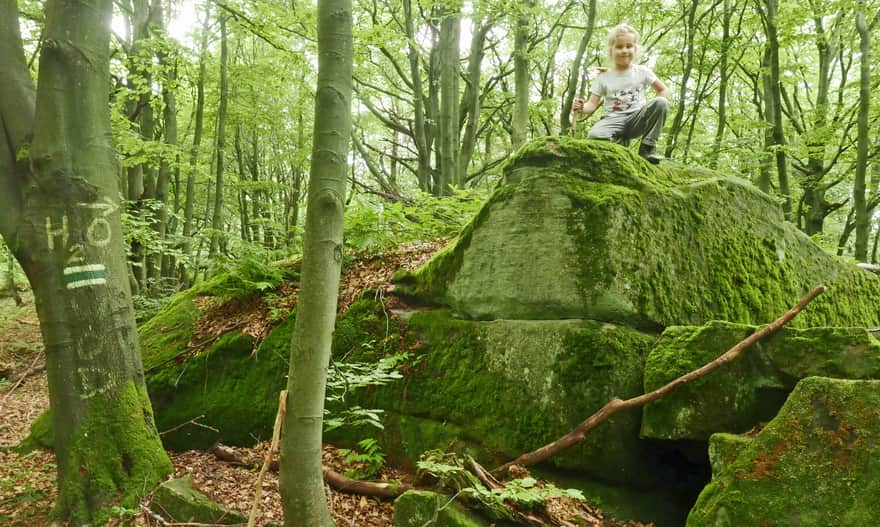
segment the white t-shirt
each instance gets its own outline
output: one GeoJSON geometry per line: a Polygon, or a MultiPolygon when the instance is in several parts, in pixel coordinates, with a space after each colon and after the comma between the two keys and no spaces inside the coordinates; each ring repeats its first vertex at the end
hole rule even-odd
{"type": "Polygon", "coordinates": [[[646,104],[645,88],[653,84],[657,77],[650,68],[639,65],[631,65],[626,71],[620,72],[612,68],[600,74],[591,85],[591,93],[603,98],[606,113],[630,113],[636,111],[646,104]]]}

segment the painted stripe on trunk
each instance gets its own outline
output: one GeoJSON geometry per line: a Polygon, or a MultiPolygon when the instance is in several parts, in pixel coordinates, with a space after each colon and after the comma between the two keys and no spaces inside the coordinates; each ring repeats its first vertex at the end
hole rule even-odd
{"type": "Polygon", "coordinates": [[[93,285],[103,285],[107,283],[106,276],[106,267],[102,264],[92,264],[90,265],[77,266],[69,267],[64,269],[64,278],[67,289],[73,289],[93,285]]]}
{"type": "Polygon", "coordinates": [[[88,265],[68,267],[64,269],[64,275],[68,275],[76,273],[84,272],[97,271],[105,271],[106,267],[102,264],[91,264],[88,265]]]}
{"type": "Polygon", "coordinates": [[[67,289],[73,289],[93,285],[103,285],[107,282],[105,278],[91,278],[93,279],[81,280],[76,282],[68,283],[67,285],[67,289]]]}

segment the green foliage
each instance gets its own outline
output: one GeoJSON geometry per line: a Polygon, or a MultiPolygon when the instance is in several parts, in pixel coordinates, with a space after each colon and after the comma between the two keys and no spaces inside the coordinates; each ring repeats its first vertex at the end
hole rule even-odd
{"type": "Polygon", "coordinates": [[[390,203],[369,197],[357,196],[347,210],[344,236],[346,247],[350,252],[371,251],[378,251],[402,244],[439,238],[457,234],[479,209],[488,197],[488,191],[484,189],[458,189],[452,196],[439,198],[423,193],[418,193],[411,201],[390,203]]]}
{"type": "MultiPolygon", "coordinates": [[[[326,395],[328,406],[340,406],[336,403],[343,403],[348,394],[356,390],[373,386],[382,386],[401,379],[402,375],[395,369],[401,364],[408,360],[409,355],[405,353],[380,358],[377,362],[348,362],[342,363],[332,362],[328,373],[326,395]]],[[[325,410],[324,431],[331,431],[344,426],[355,428],[366,426],[383,429],[381,418],[383,410],[377,409],[368,409],[356,405],[345,407],[336,411],[325,410]]],[[[372,343],[364,343],[362,347],[369,347],[372,343]]]]}
{"type": "Polygon", "coordinates": [[[139,324],[147,321],[160,312],[171,299],[171,296],[161,296],[156,298],[145,295],[133,295],[132,298],[136,322],[139,324]]]}
{"type": "Polygon", "coordinates": [[[212,276],[224,272],[228,273],[228,280],[223,281],[223,288],[213,293],[221,299],[228,299],[258,292],[263,293],[273,290],[285,280],[290,278],[285,269],[277,263],[267,251],[250,244],[243,244],[240,250],[234,259],[230,259],[219,257],[212,262],[213,271],[212,276]]]}
{"type": "Polygon", "coordinates": [[[340,449],[339,454],[343,456],[346,465],[353,465],[353,467],[345,471],[346,476],[356,479],[367,479],[376,475],[383,465],[385,460],[385,456],[378,441],[372,438],[367,438],[358,442],[358,449],[340,449]]]}
{"type": "Polygon", "coordinates": [[[531,476],[508,481],[500,488],[488,488],[469,470],[464,466],[475,464],[471,458],[463,460],[455,454],[433,450],[424,453],[417,465],[420,476],[436,479],[438,486],[446,491],[451,492],[472,504],[476,504],[493,519],[513,519],[513,514],[508,507],[521,510],[536,510],[547,505],[548,500],[556,498],[569,498],[579,500],[586,500],[581,491],[574,489],[560,489],[549,483],[540,482],[531,476]]]}

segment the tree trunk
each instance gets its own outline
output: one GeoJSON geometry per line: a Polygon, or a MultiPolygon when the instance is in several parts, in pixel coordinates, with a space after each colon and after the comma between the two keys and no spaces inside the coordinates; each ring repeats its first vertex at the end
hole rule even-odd
{"type": "Polygon", "coordinates": [[[517,149],[526,142],[529,124],[530,75],[529,46],[528,31],[533,0],[527,0],[517,3],[518,14],[515,19],[514,44],[514,106],[511,126],[512,130],[511,141],[513,149],[517,149]]]}
{"type": "Polygon", "coordinates": [[[327,371],[335,322],[342,253],[343,215],[351,123],[352,63],[352,16],[350,0],[318,0],[318,75],[315,104],[314,137],[303,255],[300,297],[292,342],[288,384],[289,392],[281,445],[280,484],[286,527],[325,527],[334,525],[324,494],[322,466],[322,422],[327,371]]]}
{"type": "MultiPolygon", "coordinates": [[[[246,242],[252,242],[250,220],[248,210],[248,196],[245,188],[240,188],[238,193],[241,230],[241,239],[246,242]]],[[[235,128],[234,139],[234,150],[239,176],[239,180],[243,182],[247,180],[245,156],[242,146],[241,135],[241,124],[237,123],[235,128]]]]}
{"type": "MultiPolygon", "coordinates": [[[[168,210],[168,197],[172,171],[175,175],[175,180],[179,183],[179,167],[180,163],[175,85],[176,85],[176,64],[172,68],[171,77],[167,80],[163,90],[164,107],[165,143],[174,154],[173,162],[165,158],[160,167],[157,185],[157,198],[161,204],[158,215],[156,228],[159,239],[163,241],[160,272],[154,281],[158,287],[163,279],[173,278],[174,255],[164,254],[169,230],[173,233],[177,229],[170,225],[168,210]]],[[[175,184],[174,212],[176,213],[179,200],[179,184],[175,184]]],[[[167,64],[168,57],[164,56],[161,60],[167,64]]]]}
{"type": "Polygon", "coordinates": [[[460,68],[459,63],[460,5],[447,7],[442,19],[439,44],[440,62],[440,111],[439,115],[440,149],[440,177],[438,195],[451,195],[453,186],[458,185],[459,131],[459,88],[460,68]]]}
{"type": "Polygon", "coordinates": [[[473,33],[469,56],[467,80],[467,84],[461,105],[467,111],[467,121],[462,138],[459,161],[459,170],[458,181],[464,183],[467,179],[467,171],[475,149],[480,116],[481,98],[481,89],[480,84],[482,63],[484,55],[484,47],[486,35],[492,27],[490,23],[481,22],[473,33]]]}
{"type": "MultiPolygon", "coordinates": [[[[801,170],[803,174],[802,184],[804,209],[803,216],[803,231],[810,236],[823,232],[825,217],[837,208],[826,199],[828,187],[824,180],[828,170],[825,164],[827,145],[829,94],[832,76],[832,64],[835,59],[835,49],[829,42],[830,38],[825,30],[821,13],[814,13],[814,21],[818,59],[818,76],[815,91],[815,105],[810,120],[812,129],[799,129],[807,126],[795,125],[796,130],[803,134],[807,148],[807,162],[801,170]]],[[[790,110],[794,115],[799,115],[796,107],[790,110]]],[[[800,224],[800,217],[796,223],[800,224]]]]}
{"type": "Polygon", "coordinates": [[[589,0],[585,32],[581,40],[572,65],[562,103],[560,116],[561,134],[566,135],[569,131],[572,125],[571,116],[571,109],[574,98],[577,94],[578,84],[581,69],[583,65],[583,58],[590,40],[591,40],[595,24],[596,12],[596,0],[589,0]]]}
{"type": "Polygon", "coordinates": [[[223,235],[223,222],[224,172],[225,138],[225,131],[228,103],[228,54],[226,16],[220,16],[221,44],[220,67],[220,96],[219,101],[216,143],[215,178],[215,191],[213,212],[211,224],[213,232],[211,238],[210,255],[214,255],[219,252],[223,235]]]}
{"type": "Polygon", "coordinates": [[[729,0],[724,0],[722,15],[722,29],[721,52],[719,63],[718,106],[718,114],[715,135],[709,163],[709,167],[716,170],[724,138],[727,124],[727,95],[729,79],[731,72],[729,66],[729,55],[731,43],[730,28],[732,16],[732,11],[729,0]]]}
{"type": "Polygon", "coordinates": [[[779,110],[774,106],[773,88],[770,73],[770,49],[767,45],[764,50],[761,64],[760,83],[763,96],[763,115],[764,121],[769,124],[763,130],[764,150],[760,153],[759,174],[757,185],[763,192],[770,194],[772,190],[773,138],[772,123],[774,119],[774,114],[779,110]]]}
{"type": "MultiPolygon", "coordinates": [[[[156,196],[157,208],[154,226],[160,246],[155,248],[152,256],[155,260],[154,264],[148,267],[148,276],[151,286],[151,295],[160,297],[162,289],[162,279],[168,272],[169,266],[167,261],[170,257],[165,249],[169,222],[169,189],[171,181],[172,167],[178,166],[178,157],[175,153],[173,161],[166,153],[163,157],[159,168],[156,186],[156,196]]],[[[164,142],[169,152],[176,152],[178,145],[177,112],[175,91],[176,79],[175,66],[169,64],[169,56],[165,53],[161,53],[159,61],[168,68],[167,78],[163,80],[163,102],[164,142]]],[[[162,23],[160,7],[160,22],[162,23]]]]}
{"type": "Polygon", "coordinates": [[[779,59],[779,46],[777,30],[777,18],[778,0],[765,0],[767,33],[770,58],[770,93],[775,110],[773,114],[772,129],[773,146],[775,153],[777,176],[779,183],[779,191],[783,199],[783,211],[786,219],[790,221],[792,217],[792,199],[789,185],[786,155],[784,150],[785,140],[782,118],[781,91],[781,77],[779,59]]]}
{"type": "MultiPolygon", "coordinates": [[[[198,167],[200,148],[203,132],[205,96],[206,66],[207,43],[209,20],[209,12],[206,7],[201,36],[199,58],[199,73],[196,88],[197,94],[196,99],[194,133],[192,147],[190,151],[186,184],[182,251],[185,258],[191,257],[191,249],[194,219],[195,191],[195,179],[198,167]]],[[[182,264],[179,270],[179,279],[182,287],[188,287],[190,279],[186,264],[182,264]]]]}
{"type": "Polygon", "coordinates": [[[413,91],[413,138],[417,155],[417,177],[420,189],[424,192],[431,192],[431,168],[430,164],[431,152],[426,121],[422,75],[419,52],[416,46],[415,34],[411,0],[404,0],[405,29],[408,42],[408,48],[407,52],[413,91]]]}
{"type": "Polygon", "coordinates": [[[682,77],[680,83],[680,88],[677,92],[676,112],[667,135],[667,145],[664,154],[667,158],[671,157],[677,144],[679,134],[682,128],[685,110],[688,109],[687,98],[688,83],[693,70],[695,46],[694,41],[694,36],[697,29],[695,23],[697,9],[701,3],[697,0],[691,0],[685,15],[686,21],[685,30],[685,48],[683,56],[684,62],[682,66],[682,77]]]}
{"type": "MultiPolygon", "coordinates": [[[[103,524],[109,517],[109,506],[117,503],[130,508],[172,469],[156,430],[145,385],[129,286],[118,200],[119,190],[109,116],[109,34],[112,2],[103,0],[86,5],[76,1],[54,0],[48,1],[35,107],[17,29],[1,26],[3,79],[14,79],[17,86],[4,86],[0,105],[7,130],[18,131],[32,123],[33,139],[30,150],[31,173],[8,171],[9,157],[0,153],[0,198],[6,206],[0,226],[32,284],[46,352],[46,364],[57,459],[59,489],[55,515],[75,526],[103,524]]],[[[0,2],[0,26],[17,22],[15,2],[0,2]]],[[[15,152],[21,146],[19,133],[7,133],[3,152],[15,152]]]]}
{"type": "Polygon", "coordinates": [[[869,118],[871,91],[871,74],[870,70],[871,44],[871,36],[863,8],[865,2],[861,2],[856,17],[856,23],[860,38],[860,90],[858,119],[857,156],[855,176],[853,187],[853,200],[855,212],[855,259],[861,262],[866,262],[868,257],[868,246],[871,223],[871,215],[866,204],[866,182],[868,159],[869,125],[869,118]]]}

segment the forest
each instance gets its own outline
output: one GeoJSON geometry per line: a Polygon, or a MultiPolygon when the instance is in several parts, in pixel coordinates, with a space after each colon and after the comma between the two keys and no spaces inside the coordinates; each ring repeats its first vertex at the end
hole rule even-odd
{"type": "MultiPolygon", "coordinates": [[[[272,440],[253,455],[280,448],[277,485],[285,527],[342,525],[327,503],[322,433],[367,422],[382,430],[381,412],[357,407],[337,417],[331,392],[341,385],[372,386],[358,403],[393,405],[384,386],[404,374],[431,359],[408,361],[435,332],[482,335],[487,329],[387,315],[385,334],[360,332],[355,344],[346,324],[371,326],[376,316],[357,298],[397,291],[402,314],[441,304],[466,321],[584,318],[628,327],[608,348],[636,350],[641,364],[666,328],[700,326],[718,320],[755,326],[772,323],[826,276],[835,284],[792,332],[820,326],[869,328],[867,348],[876,346],[876,277],[849,269],[880,269],[880,60],[872,45],[880,32],[880,5],[874,0],[664,0],[660,2],[579,0],[0,0],[0,301],[10,303],[0,315],[0,410],[36,376],[49,396],[0,447],[0,456],[10,456],[34,419],[52,421],[52,519],[59,525],[209,525],[151,517],[137,504],[178,465],[166,451],[177,425],[204,426],[194,415],[170,423],[164,375],[188,378],[167,368],[191,360],[168,354],[173,330],[161,324],[185,301],[207,296],[217,301],[216,317],[175,337],[193,357],[245,327],[254,354],[287,324],[282,377],[271,377],[268,413],[251,439],[272,440]],[[489,216],[505,199],[532,207],[502,191],[531,166],[557,167],[554,156],[581,161],[583,170],[628,154],[623,147],[606,151],[582,141],[603,112],[585,118],[571,111],[602,69],[610,66],[608,31],[623,22],[640,34],[637,63],[650,67],[669,89],[669,114],[658,143],[661,165],[632,176],[657,189],[692,178],[723,178],[716,207],[702,185],[630,206],[666,213],[676,236],[635,221],[632,231],[649,236],[590,264],[604,272],[615,254],[629,273],[642,252],[660,268],[688,267],[716,289],[680,289],[695,298],[685,308],[667,300],[627,307],[615,302],[528,307],[531,299],[502,291],[487,308],[480,297],[492,281],[458,277],[466,269],[487,269],[516,290],[518,272],[473,255],[480,246],[512,267],[519,256],[486,239],[499,235],[525,254],[557,249],[552,213],[544,222],[513,215],[507,219],[546,237],[522,242],[489,216]],[[693,193],[694,218],[721,216],[745,234],[774,232],[736,254],[706,243],[680,247],[691,263],[677,264],[662,253],[704,232],[723,237],[724,229],[706,220],[691,232],[669,202],[693,193]],[[333,377],[343,340],[355,358],[378,360],[372,372],[333,377]],[[765,275],[728,281],[706,269],[717,262],[721,270],[765,275]],[[778,266],[765,267],[761,244],[780,256],[778,266]],[[395,332],[400,355],[378,356],[395,332]],[[833,307],[834,292],[852,294],[846,307],[833,307]],[[235,301],[254,309],[239,320],[235,301]],[[25,338],[11,328],[35,325],[25,338]],[[797,253],[803,268],[782,257],[797,253]]],[[[21,517],[21,484],[4,474],[0,491],[0,525],[45,526],[49,516],[21,517]]],[[[530,509],[489,518],[529,525],[649,525],[651,515],[613,520],[549,520],[530,509]]],[[[351,462],[382,464],[385,442],[336,432],[351,462]]],[[[785,370],[770,381],[775,408],[754,410],[765,423],[776,411],[806,373],[785,370]]],[[[485,447],[516,457],[561,435],[603,405],[598,405],[535,443],[514,439],[485,447]]],[[[564,176],[565,194],[580,220],[592,213],[564,176]]],[[[481,482],[510,504],[528,493],[521,487],[494,488],[489,476],[481,482]]],[[[418,466],[436,477],[455,462],[431,458],[418,466]]],[[[748,335],[711,326],[728,348],[748,335]]],[[[608,281],[608,296],[641,286],[608,281]]],[[[867,368],[829,377],[874,379],[867,368]]],[[[746,420],[712,432],[744,432],[746,420]]],[[[682,490],[688,509],[700,491],[682,490]]],[[[685,521],[677,511],[656,526],[685,521]]],[[[621,161],[615,170],[621,179],[632,164],[621,161]]],[[[589,289],[580,274],[572,288],[589,289]]],[[[2,457],[10,468],[25,458],[2,457]]],[[[653,391],[686,371],[650,386],[653,391]]],[[[527,182],[532,196],[547,196],[527,182]]],[[[665,445],[645,455],[659,457],[665,445]]]]}

